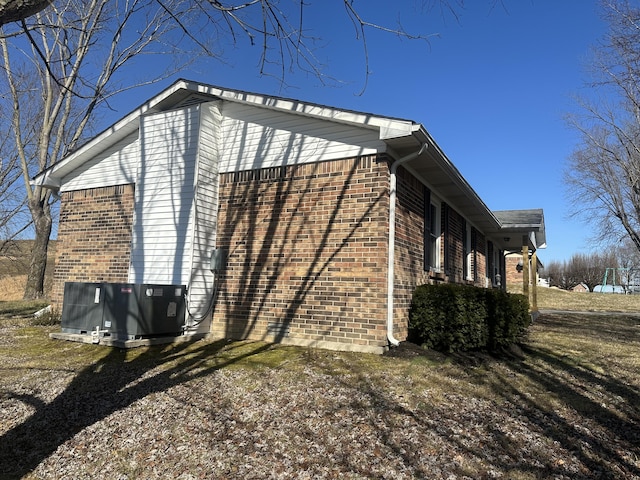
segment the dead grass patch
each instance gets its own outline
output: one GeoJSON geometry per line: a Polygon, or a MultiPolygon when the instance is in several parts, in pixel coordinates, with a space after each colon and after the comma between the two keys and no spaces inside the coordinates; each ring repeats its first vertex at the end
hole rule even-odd
{"type": "Polygon", "coordinates": [[[18,325],[15,317],[0,324],[0,410],[0,470],[12,478],[333,478],[486,478],[543,479],[640,478],[640,380],[638,376],[640,337],[639,320],[631,315],[542,314],[529,330],[522,357],[496,358],[481,354],[455,355],[378,356],[273,345],[257,342],[200,342],[126,350],[49,340],[50,327],[18,325]]]}
{"type": "MultiPolygon", "coordinates": [[[[537,287],[537,300],[539,309],[570,311],[601,312],[635,312],[640,313],[640,295],[636,294],[630,295],[593,292],[583,293],[571,292],[555,288],[551,288],[537,287]]],[[[522,288],[518,289],[511,289],[511,293],[522,293],[522,288]]]]}
{"type": "MultiPolygon", "coordinates": [[[[31,251],[33,241],[29,240],[11,241],[3,250],[0,254],[0,301],[16,301],[22,299],[24,292],[29,265],[29,255],[31,251]]],[[[48,295],[52,287],[54,266],[57,241],[53,240],[49,242],[48,261],[45,277],[45,296],[48,295]]]]}
{"type": "Polygon", "coordinates": [[[22,299],[24,293],[27,275],[14,275],[12,276],[0,276],[0,301],[17,301],[22,299]]]}

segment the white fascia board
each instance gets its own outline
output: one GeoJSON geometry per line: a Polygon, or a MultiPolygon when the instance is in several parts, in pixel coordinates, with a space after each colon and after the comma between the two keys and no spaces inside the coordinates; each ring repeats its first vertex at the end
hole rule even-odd
{"type": "Polygon", "coordinates": [[[137,129],[139,125],[139,118],[159,103],[177,91],[186,87],[186,82],[180,80],[137,108],[77,149],[57,162],[48,169],[36,175],[33,179],[33,184],[53,187],[60,186],[60,179],[85,161],[107,148],[114,143],[125,137],[137,129]]]}
{"type": "Polygon", "coordinates": [[[379,136],[381,140],[411,135],[421,127],[410,120],[397,119],[330,107],[285,98],[268,96],[232,90],[226,90],[193,82],[185,82],[186,88],[202,93],[218,97],[229,101],[253,105],[259,107],[294,113],[310,117],[319,118],[342,123],[375,129],[379,130],[379,136]]]}
{"type": "Polygon", "coordinates": [[[37,175],[30,183],[33,186],[38,187],[38,186],[50,189],[56,191],[58,191],[61,185],[61,181],[60,177],[54,176],[50,169],[49,170],[37,175]]]}
{"type": "Polygon", "coordinates": [[[536,249],[544,249],[547,247],[546,242],[546,235],[542,234],[545,232],[539,230],[529,232],[530,240],[536,249]]]}
{"type": "Polygon", "coordinates": [[[51,182],[54,177],[59,185],[60,179],[84,162],[134,131],[139,125],[139,118],[150,111],[179,90],[186,90],[195,93],[200,93],[230,101],[312,117],[378,130],[380,140],[409,136],[420,130],[420,125],[408,120],[397,119],[318,105],[290,99],[262,95],[246,92],[226,89],[187,80],[178,80],[172,85],[128,114],[124,117],[52,166],[34,177],[34,183],[45,185],[43,176],[51,182]]]}

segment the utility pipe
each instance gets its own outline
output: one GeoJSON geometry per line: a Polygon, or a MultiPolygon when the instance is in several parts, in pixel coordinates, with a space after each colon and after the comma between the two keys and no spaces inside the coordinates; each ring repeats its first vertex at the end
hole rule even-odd
{"type": "Polygon", "coordinates": [[[398,346],[400,342],[393,336],[394,304],[395,252],[395,227],[396,205],[397,192],[396,187],[397,183],[396,172],[399,166],[420,156],[428,147],[428,143],[423,143],[420,149],[397,160],[391,165],[390,172],[390,196],[388,254],[388,266],[387,270],[388,274],[387,283],[387,303],[388,307],[387,314],[387,338],[390,344],[394,346],[398,346]]]}

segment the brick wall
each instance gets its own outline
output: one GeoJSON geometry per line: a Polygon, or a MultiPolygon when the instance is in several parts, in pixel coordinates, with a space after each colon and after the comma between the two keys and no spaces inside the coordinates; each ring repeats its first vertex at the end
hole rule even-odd
{"type": "Polygon", "coordinates": [[[133,215],[134,185],[115,186],[82,190],[62,193],[56,260],[52,293],[52,303],[61,308],[65,281],[93,282],[126,282],[128,277],[133,215]]]}
{"type": "Polygon", "coordinates": [[[228,265],[220,280],[220,290],[213,317],[212,332],[225,337],[273,340],[338,348],[378,351],[386,344],[386,284],[388,197],[388,167],[386,162],[372,157],[361,158],[224,174],[220,175],[220,191],[217,246],[229,249],[228,265]]]}
{"type": "Polygon", "coordinates": [[[399,340],[405,340],[408,332],[408,316],[414,289],[418,285],[429,282],[429,273],[424,271],[424,188],[422,183],[405,169],[401,167],[397,173],[396,231],[395,260],[394,318],[394,337],[399,340]]]}
{"type": "Polygon", "coordinates": [[[472,247],[475,251],[474,260],[476,273],[473,284],[480,287],[489,287],[491,284],[487,278],[487,244],[486,237],[479,231],[474,228],[472,233],[474,240],[472,247]]]}
{"type": "Polygon", "coordinates": [[[523,275],[522,270],[518,271],[517,266],[519,262],[522,262],[522,255],[518,254],[511,254],[506,256],[505,262],[506,264],[506,285],[508,289],[522,289],[523,281],[523,275]]]}
{"type": "MultiPolygon", "coordinates": [[[[220,275],[211,331],[214,335],[323,346],[333,348],[380,352],[386,346],[387,288],[388,197],[389,175],[387,158],[370,157],[221,174],[218,218],[217,246],[229,250],[227,267],[220,275]]],[[[57,255],[52,302],[61,306],[64,281],[127,282],[129,270],[134,198],[134,185],[126,185],[62,193],[57,255]]],[[[394,307],[394,336],[401,340],[406,339],[409,309],[414,286],[432,281],[460,281],[462,269],[462,217],[450,208],[443,208],[443,225],[448,222],[448,262],[453,273],[438,275],[424,271],[423,246],[424,222],[424,196],[422,184],[402,167],[398,173],[398,196],[396,226],[396,269],[394,307]]],[[[486,260],[484,235],[476,231],[479,285],[485,277],[486,260]]],[[[444,268],[445,244],[442,240],[441,253],[444,268]]]]}
{"type": "Polygon", "coordinates": [[[417,285],[436,282],[471,283],[481,287],[487,287],[487,258],[486,237],[479,231],[472,228],[472,248],[476,251],[474,256],[477,275],[472,282],[465,279],[463,265],[464,260],[463,237],[466,233],[464,218],[446,203],[441,203],[441,241],[440,245],[441,273],[424,271],[424,253],[423,249],[424,227],[424,196],[422,183],[405,169],[400,168],[397,177],[398,201],[396,211],[396,252],[394,304],[394,336],[400,340],[404,340],[407,334],[409,313],[413,291],[417,285]]]}

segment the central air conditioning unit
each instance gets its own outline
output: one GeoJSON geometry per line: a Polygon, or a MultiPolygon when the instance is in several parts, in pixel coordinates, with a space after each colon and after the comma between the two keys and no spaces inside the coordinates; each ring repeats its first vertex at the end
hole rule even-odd
{"type": "Polygon", "coordinates": [[[132,339],[151,336],[180,334],[184,325],[185,313],[185,294],[186,286],[182,285],[119,284],[105,284],[105,307],[103,317],[103,330],[120,339],[132,339]]]}
{"type": "Polygon", "coordinates": [[[91,283],[66,282],[61,323],[63,333],[89,333],[98,329],[102,334],[109,335],[120,340],[129,340],[146,337],[180,335],[184,327],[186,307],[185,301],[186,285],[91,283]]]}
{"type": "Polygon", "coordinates": [[[102,323],[104,304],[104,291],[102,283],[92,283],[66,282],[64,286],[64,295],[61,319],[62,333],[84,334],[102,328],[102,323]]]}

